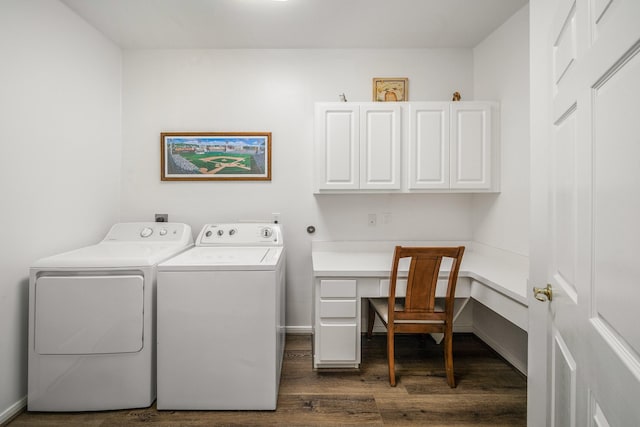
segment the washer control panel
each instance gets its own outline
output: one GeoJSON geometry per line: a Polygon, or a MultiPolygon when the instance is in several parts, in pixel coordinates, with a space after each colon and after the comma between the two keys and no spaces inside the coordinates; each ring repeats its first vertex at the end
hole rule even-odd
{"type": "Polygon", "coordinates": [[[208,224],[204,226],[196,240],[196,246],[282,246],[282,234],[280,225],[271,223],[220,223],[218,224],[208,224]]]}
{"type": "Polygon", "coordinates": [[[133,241],[148,242],[184,242],[193,243],[190,225],[179,223],[169,223],[141,222],[135,223],[131,223],[120,223],[116,224],[112,227],[103,241],[125,241],[129,242],[133,241]]]}

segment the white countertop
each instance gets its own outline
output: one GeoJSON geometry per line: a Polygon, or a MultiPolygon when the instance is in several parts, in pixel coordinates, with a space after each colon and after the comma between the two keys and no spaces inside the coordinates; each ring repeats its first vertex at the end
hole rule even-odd
{"type": "MultiPolygon", "coordinates": [[[[467,277],[483,284],[526,306],[527,302],[527,281],[529,270],[528,257],[474,243],[464,242],[314,242],[312,250],[312,258],[314,277],[372,277],[389,278],[393,255],[393,247],[397,244],[411,246],[462,245],[466,247],[458,277],[467,277]]],[[[401,264],[399,270],[406,271],[408,267],[401,264]]],[[[447,271],[448,266],[443,265],[443,270],[447,271]]]]}

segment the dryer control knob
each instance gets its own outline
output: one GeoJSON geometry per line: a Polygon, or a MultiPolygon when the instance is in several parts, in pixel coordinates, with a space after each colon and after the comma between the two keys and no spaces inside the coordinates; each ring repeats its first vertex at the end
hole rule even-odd
{"type": "Polygon", "coordinates": [[[230,229],[229,231],[229,235],[232,236],[236,234],[237,230],[235,229],[230,229]]]}
{"type": "Polygon", "coordinates": [[[140,235],[141,237],[146,238],[152,235],[153,233],[153,229],[149,227],[144,227],[140,233],[140,235]]]}
{"type": "Polygon", "coordinates": [[[167,234],[167,229],[163,228],[161,228],[159,232],[160,236],[163,236],[167,234]]]}
{"type": "Polygon", "coordinates": [[[270,227],[266,227],[261,230],[261,236],[264,238],[269,238],[272,236],[273,232],[273,231],[270,227]]]}
{"type": "Polygon", "coordinates": [[[224,230],[220,229],[217,231],[217,235],[219,236],[223,236],[224,234],[224,230]]]}

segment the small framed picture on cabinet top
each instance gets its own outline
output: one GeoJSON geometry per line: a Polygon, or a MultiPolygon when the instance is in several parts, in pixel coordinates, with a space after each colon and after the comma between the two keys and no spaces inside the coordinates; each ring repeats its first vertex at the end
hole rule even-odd
{"type": "Polygon", "coordinates": [[[373,101],[384,102],[394,102],[408,101],[408,78],[373,78],[373,101]]]}

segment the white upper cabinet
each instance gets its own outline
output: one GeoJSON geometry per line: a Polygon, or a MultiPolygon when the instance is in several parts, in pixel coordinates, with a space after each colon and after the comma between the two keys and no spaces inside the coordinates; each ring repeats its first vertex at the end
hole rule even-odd
{"type": "Polygon", "coordinates": [[[407,163],[408,167],[408,189],[450,189],[449,159],[450,141],[449,143],[450,103],[426,102],[424,103],[411,103],[409,107],[410,111],[410,131],[407,163]]]}
{"type": "Polygon", "coordinates": [[[450,131],[451,135],[450,156],[450,185],[452,189],[464,189],[491,190],[491,183],[492,130],[491,104],[479,102],[456,102],[451,104],[451,122],[450,131]]]}
{"type": "Polygon", "coordinates": [[[341,103],[333,104],[317,104],[315,122],[316,126],[315,151],[316,178],[318,182],[318,188],[326,190],[346,190],[359,189],[360,136],[359,113],[359,106],[355,104],[341,103]]]}
{"type": "Polygon", "coordinates": [[[360,106],[360,189],[379,189],[399,190],[401,186],[401,144],[402,140],[401,117],[401,110],[399,105],[380,103],[360,106]]]}
{"type": "Polygon", "coordinates": [[[384,190],[401,190],[401,146],[402,138],[401,107],[398,105],[374,103],[324,103],[316,105],[316,149],[315,156],[317,189],[322,190],[352,190],[361,189],[384,190]]]}
{"type": "Polygon", "coordinates": [[[498,115],[496,102],[416,102],[316,103],[316,136],[315,141],[316,193],[347,192],[498,192],[499,158],[499,143],[496,132],[498,115]]]}

